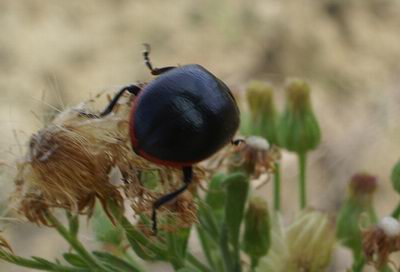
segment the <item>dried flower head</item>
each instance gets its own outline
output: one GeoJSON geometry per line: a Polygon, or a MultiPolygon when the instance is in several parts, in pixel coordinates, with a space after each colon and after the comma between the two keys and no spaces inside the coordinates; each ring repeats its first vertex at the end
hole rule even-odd
{"type": "Polygon", "coordinates": [[[363,250],[366,258],[368,262],[372,264],[378,269],[389,263],[389,255],[394,252],[400,251],[400,225],[399,221],[392,217],[383,217],[378,224],[367,229],[362,232],[362,236],[363,250]]]}
{"type": "MultiPolygon", "coordinates": [[[[153,203],[159,198],[169,192],[175,191],[182,186],[182,181],[183,179],[182,172],[177,169],[164,167],[156,168],[155,164],[154,167],[146,171],[152,170],[154,175],[156,175],[156,188],[151,188],[147,185],[148,181],[143,175],[139,175],[146,170],[138,170],[136,174],[131,176],[129,182],[124,185],[123,189],[127,198],[131,204],[131,207],[136,214],[143,214],[150,217],[152,211],[153,203]]],[[[181,194],[174,200],[159,208],[159,214],[158,219],[166,224],[160,226],[159,229],[173,230],[177,226],[188,226],[194,223],[197,219],[196,214],[197,208],[194,202],[193,197],[194,192],[201,180],[204,180],[205,176],[205,171],[201,168],[197,166],[193,168],[194,173],[192,182],[188,190],[181,194]],[[175,227],[168,223],[172,220],[166,220],[171,217],[175,218],[175,227]]]]}
{"type": "Polygon", "coordinates": [[[280,154],[279,149],[275,146],[270,147],[268,141],[261,137],[255,136],[251,136],[246,138],[245,143],[242,143],[231,156],[229,164],[231,170],[235,169],[239,169],[243,170],[247,173],[257,178],[263,173],[273,173],[275,169],[274,163],[280,159],[280,154]]]}
{"type": "MultiPolygon", "coordinates": [[[[19,171],[15,180],[17,187],[15,198],[18,202],[17,209],[31,221],[46,224],[44,215],[49,208],[56,207],[63,208],[78,213],[92,214],[94,206],[95,199],[99,199],[107,213],[107,200],[114,200],[122,208],[125,195],[132,202],[132,206],[136,212],[150,212],[153,201],[164,194],[175,190],[182,185],[181,170],[156,165],[135,154],[131,149],[129,137],[129,114],[131,100],[135,98],[131,96],[119,105],[113,113],[102,118],[93,118],[88,114],[81,114],[87,112],[88,102],[77,109],[70,109],[61,113],[47,126],[30,138],[28,154],[18,164],[19,171]],[[147,171],[157,171],[160,177],[160,181],[156,189],[143,186],[140,174],[147,171]]],[[[195,167],[195,184],[204,176],[202,171],[199,167],[195,167]]],[[[178,213],[189,212],[193,215],[193,207],[185,209],[180,206],[178,210],[170,209],[178,213]]]]}

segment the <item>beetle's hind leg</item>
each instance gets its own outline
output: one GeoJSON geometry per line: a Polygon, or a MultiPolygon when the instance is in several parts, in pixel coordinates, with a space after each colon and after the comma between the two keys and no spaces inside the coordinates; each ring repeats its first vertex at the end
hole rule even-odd
{"type": "Polygon", "coordinates": [[[182,187],[175,191],[171,193],[165,195],[161,197],[155,202],[153,203],[152,216],[152,230],[154,235],[158,234],[157,233],[157,209],[168,202],[175,199],[178,195],[184,192],[188,187],[192,180],[193,176],[193,171],[191,166],[187,167],[182,167],[183,173],[183,178],[184,184],[182,187]]]}
{"type": "Polygon", "coordinates": [[[151,51],[151,48],[149,44],[145,43],[144,45],[145,49],[143,52],[143,56],[144,58],[145,64],[149,69],[150,70],[152,75],[159,75],[172,69],[177,68],[174,66],[169,66],[160,68],[156,68],[152,66],[149,56],[151,51]]]}
{"type": "Polygon", "coordinates": [[[110,102],[107,106],[99,115],[89,113],[85,113],[83,112],[79,114],[90,118],[100,118],[106,116],[111,113],[118,101],[125,92],[128,92],[132,94],[136,95],[140,92],[141,88],[139,86],[135,85],[130,85],[122,87],[119,91],[118,91],[110,102]]]}

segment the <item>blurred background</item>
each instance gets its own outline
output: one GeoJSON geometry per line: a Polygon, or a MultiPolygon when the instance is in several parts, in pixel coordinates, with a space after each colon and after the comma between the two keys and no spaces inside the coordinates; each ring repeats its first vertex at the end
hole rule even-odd
{"type": "MultiPolygon", "coordinates": [[[[375,198],[380,217],[389,214],[398,201],[398,196],[390,187],[389,178],[391,169],[400,156],[400,72],[400,2],[396,0],[283,0],[279,1],[265,0],[230,1],[226,0],[185,1],[177,0],[164,1],[94,0],[51,1],[35,0],[0,0],[0,130],[0,200],[1,214],[5,215],[0,224],[17,253],[25,256],[36,255],[49,258],[57,256],[67,247],[53,231],[18,222],[7,215],[9,196],[13,189],[14,162],[25,152],[26,143],[30,135],[41,128],[48,120],[49,114],[77,104],[102,91],[112,92],[122,85],[151,80],[149,72],[143,64],[142,53],[144,41],[152,45],[152,61],[156,67],[192,63],[198,63],[206,67],[229,85],[239,98],[243,95],[248,81],[255,79],[267,81],[275,87],[278,108],[283,109],[283,88],[289,78],[302,78],[311,84],[314,108],[322,130],[322,143],[317,151],[311,153],[308,165],[310,202],[313,207],[333,212],[337,210],[346,193],[346,184],[353,173],[366,171],[377,176],[381,185],[375,198]]],[[[284,153],[282,162],[283,172],[283,209],[289,218],[297,209],[297,195],[293,190],[297,178],[296,156],[284,153]]],[[[351,263],[350,255],[339,250],[332,263],[332,271],[344,271],[351,263]]],[[[0,263],[0,271],[30,271],[0,263]]],[[[271,200],[271,192],[269,183],[260,194],[271,200]]],[[[89,244],[93,239],[89,236],[81,238],[89,244]]]]}

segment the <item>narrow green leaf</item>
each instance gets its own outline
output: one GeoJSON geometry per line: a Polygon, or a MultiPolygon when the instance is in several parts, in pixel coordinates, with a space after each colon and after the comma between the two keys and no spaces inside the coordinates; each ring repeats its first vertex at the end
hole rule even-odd
{"type": "Polygon", "coordinates": [[[184,267],[185,268],[181,268],[178,270],[175,271],[177,272],[198,272],[198,271],[197,269],[184,267]]]}
{"type": "Polygon", "coordinates": [[[110,266],[122,272],[126,271],[133,272],[142,272],[144,271],[139,265],[134,263],[130,263],[122,259],[111,254],[106,252],[94,251],[93,254],[103,263],[108,266],[110,266]]]}
{"type": "Polygon", "coordinates": [[[5,252],[0,250],[0,259],[1,259],[7,262],[12,263],[18,266],[39,270],[47,271],[60,272],[89,272],[93,270],[85,268],[78,268],[65,266],[58,263],[53,263],[49,261],[39,257],[33,257],[30,259],[25,258],[5,252]]]}
{"type": "Polygon", "coordinates": [[[73,253],[64,253],[63,256],[66,261],[70,264],[77,267],[81,267],[86,268],[88,267],[86,262],[78,255],[73,253]]]}
{"type": "Polygon", "coordinates": [[[157,255],[152,252],[148,249],[141,245],[133,236],[133,235],[126,232],[127,239],[132,249],[138,257],[144,260],[149,261],[154,261],[158,259],[157,255]]]}
{"type": "Polygon", "coordinates": [[[154,260],[154,258],[160,260],[168,260],[168,255],[167,251],[164,246],[157,242],[158,241],[153,241],[138,230],[124,217],[119,219],[119,222],[124,229],[126,233],[127,238],[129,242],[135,251],[135,252],[140,254],[144,252],[144,258],[146,255],[154,260]]]}
{"type": "Polygon", "coordinates": [[[5,251],[0,251],[0,259],[1,259],[7,262],[15,264],[19,266],[36,269],[41,270],[45,270],[49,267],[47,266],[49,265],[38,262],[35,260],[25,258],[21,257],[8,253],[4,252],[5,251]]]}
{"type": "Polygon", "coordinates": [[[195,268],[201,272],[210,272],[214,271],[209,268],[201,262],[193,255],[189,252],[187,254],[187,260],[189,264],[193,266],[193,268],[195,268]]]}
{"type": "Polygon", "coordinates": [[[45,259],[40,257],[32,256],[31,258],[37,262],[43,264],[45,266],[51,267],[53,264],[53,263],[45,259]]]}

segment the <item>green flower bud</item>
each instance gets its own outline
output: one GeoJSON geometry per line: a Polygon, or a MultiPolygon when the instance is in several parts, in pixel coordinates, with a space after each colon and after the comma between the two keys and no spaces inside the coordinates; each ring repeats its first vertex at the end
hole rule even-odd
{"type": "Polygon", "coordinates": [[[260,263],[255,272],[262,272],[266,271],[277,272],[289,272],[304,271],[315,272],[324,271],[329,266],[332,253],[336,242],[335,237],[335,230],[333,222],[326,214],[316,211],[306,211],[301,213],[289,227],[285,230],[281,224],[279,218],[274,219],[271,235],[272,239],[271,247],[267,255],[260,259],[260,263]]]}
{"type": "Polygon", "coordinates": [[[219,222],[223,220],[222,219],[224,215],[225,200],[226,196],[225,193],[224,182],[226,178],[226,174],[218,173],[213,176],[209,184],[208,191],[205,197],[205,199],[206,203],[210,206],[215,217],[219,222]]]}
{"type": "Polygon", "coordinates": [[[247,210],[245,214],[245,226],[243,237],[243,250],[249,255],[252,260],[252,265],[256,266],[259,258],[267,254],[268,250],[270,246],[270,223],[268,211],[266,202],[262,199],[257,197],[250,199],[249,204],[247,210]]]}
{"type": "Polygon", "coordinates": [[[400,193],[400,161],[398,161],[394,167],[391,174],[391,179],[392,185],[393,187],[396,192],[400,193]]]}
{"type": "Polygon", "coordinates": [[[286,108],[284,112],[280,123],[281,145],[290,151],[298,153],[304,153],[317,147],[321,138],[319,125],[312,108],[310,97],[310,88],[308,84],[300,80],[294,80],[286,88],[287,99],[286,104],[286,108]]]}
{"type": "Polygon", "coordinates": [[[247,89],[247,100],[250,107],[251,117],[251,130],[253,135],[261,136],[265,138],[272,144],[278,144],[277,121],[277,115],[275,107],[273,100],[273,88],[264,82],[258,81],[251,81],[247,89]]]}
{"type": "Polygon", "coordinates": [[[224,181],[226,185],[225,215],[225,221],[227,225],[228,233],[229,240],[235,249],[239,249],[239,238],[240,228],[244,213],[249,187],[249,182],[248,177],[241,173],[235,173],[228,176],[224,181]]]}
{"type": "Polygon", "coordinates": [[[363,215],[369,222],[376,222],[376,214],[373,207],[373,194],[376,189],[377,182],[375,177],[364,173],[360,173],[353,176],[349,184],[348,196],[340,208],[337,220],[337,236],[341,241],[341,243],[353,251],[354,256],[356,257],[360,256],[362,249],[362,237],[360,227],[360,220],[363,215]]]}

